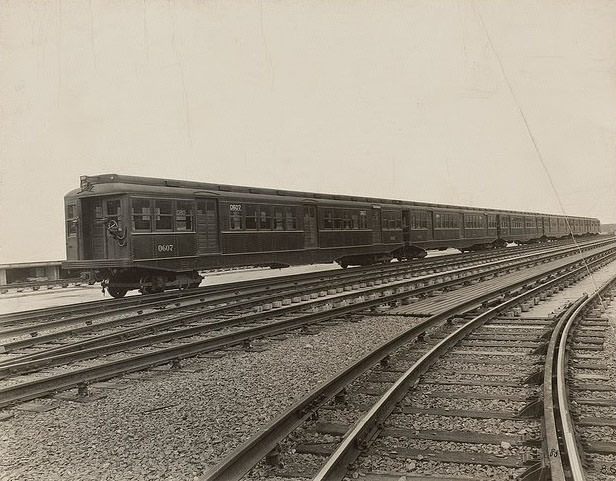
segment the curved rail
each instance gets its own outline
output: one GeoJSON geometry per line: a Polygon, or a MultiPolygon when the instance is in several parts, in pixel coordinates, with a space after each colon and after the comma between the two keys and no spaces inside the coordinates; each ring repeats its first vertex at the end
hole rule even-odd
{"type": "MultiPolygon", "coordinates": [[[[465,301],[424,321],[384,344],[331,379],[287,409],[263,430],[240,446],[217,465],[209,469],[200,480],[204,481],[221,481],[238,480],[261,459],[267,455],[284,438],[322,404],[367,369],[386,357],[400,346],[414,338],[420,333],[484,300],[479,297],[465,301]]],[[[441,350],[446,350],[470,330],[485,322],[498,312],[529,297],[534,296],[537,291],[558,284],[566,279],[584,274],[587,267],[583,266],[565,274],[549,280],[480,315],[439,343],[435,349],[427,354],[402,376],[353,429],[344,440],[316,478],[317,480],[341,479],[345,476],[347,467],[378,432],[384,419],[395,406],[397,399],[406,389],[429,365],[441,350]]],[[[508,292],[520,286],[535,283],[547,275],[543,272],[481,297],[492,298],[500,292],[508,292]]],[[[598,264],[606,261],[604,257],[592,263],[598,264]]]]}
{"type": "Polygon", "coordinates": [[[586,481],[583,457],[576,435],[574,422],[570,412],[566,377],[568,362],[568,355],[566,347],[574,324],[597,300],[603,292],[611,288],[616,282],[616,275],[590,296],[586,295],[576,301],[566,312],[557,325],[552,335],[546,355],[544,383],[544,418],[546,437],[546,453],[549,460],[550,475],[553,481],[586,481]]]}
{"type": "MultiPolygon", "coordinates": [[[[555,285],[572,276],[575,273],[567,273],[527,291],[479,315],[442,340],[433,348],[425,354],[395,382],[392,386],[354,427],[330,457],[318,474],[314,477],[312,481],[339,481],[346,475],[348,466],[360,455],[361,451],[378,433],[384,421],[391,413],[397,404],[404,396],[409,386],[423,373],[445,352],[471,331],[475,329],[504,309],[520,303],[529,297],[533,296],[540,291],[555,285]]],[[[573,272],[584,273],[586,268],[584,267],[573,272]]]]}

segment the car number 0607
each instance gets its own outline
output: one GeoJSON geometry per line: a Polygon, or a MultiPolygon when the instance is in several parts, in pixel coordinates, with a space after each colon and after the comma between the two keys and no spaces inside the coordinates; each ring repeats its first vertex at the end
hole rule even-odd
{"type": "Polygon", "coordinates": [[[157,246],[158,252],[173,252],[174,245],[159,245],[157,246]]]}

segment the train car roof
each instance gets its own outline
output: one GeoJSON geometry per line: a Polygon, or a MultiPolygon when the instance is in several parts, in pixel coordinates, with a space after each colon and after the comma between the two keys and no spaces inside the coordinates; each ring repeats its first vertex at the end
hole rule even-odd
{"type": "Polygon", "coordinates": [[[367,204],[387,204],[400,207],[404,206],[447,210],[451,209],[520,215],[529,215],[547,217],[562,217],[593,220],[598,221],[598,219],[585,217],[499,209],[452,205],[357,196],[296,191],[224,184],[219,184],[191,181],[112,174],[100,174],[102,175],[80,177],[80,188],[69,192],[66,196],[73,196],[81,194],[90,195],[117,192],[119,187],[124,193],[137,193],[145,191],[149,193],[170,194],[174,192],[184,195],[218,195],[241,194],[246,198],[266,196],[271,199],[277,197],[292,197],[297,198],[297,202],[316,201],[326,201],[335,204],[342,202],[359,202],[367,204]]]}

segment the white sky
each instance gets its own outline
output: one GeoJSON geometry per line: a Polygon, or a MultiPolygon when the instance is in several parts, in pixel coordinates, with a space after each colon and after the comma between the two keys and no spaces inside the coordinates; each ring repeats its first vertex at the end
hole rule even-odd
{"type": "Polygon", "coordinates": [[[556,213],[562,210],[523,123],[523,111],[566,213],[599,217],[603,223],[616,221],[616,1],[437,0],[321,1],[153,0],[0,0],[0,263],[65,258],[62,195],[77,186],[81,174],[117,173],[374,196],[556,213]]]}

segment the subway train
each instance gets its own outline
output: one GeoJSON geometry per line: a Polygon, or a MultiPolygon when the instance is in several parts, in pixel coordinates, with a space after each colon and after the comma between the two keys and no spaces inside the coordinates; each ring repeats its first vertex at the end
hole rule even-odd
{"type": "Polygon", "coordinates": [[[599,234],[599,219],[467,207],[375,198],[304,192],[109,174],[80,177],[80,188],[65,195],[66,253],[65,269],[78,269],[90,284],[100,282],[113,297],[123,297],[128,290],[138,289],[143,293],[161,292],[166,289],[196,287],[202,280],[198,270],[224,267],[257,265],[280,266],[337,262],[343,267],[424,257],[427,249],[456,248],[463,251],[497,247],[513,241],[521,243],[540,242],[572,235],[581,236],[599,234]]]}

